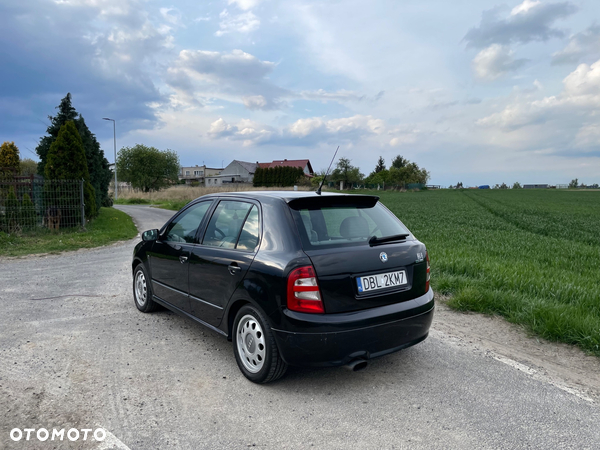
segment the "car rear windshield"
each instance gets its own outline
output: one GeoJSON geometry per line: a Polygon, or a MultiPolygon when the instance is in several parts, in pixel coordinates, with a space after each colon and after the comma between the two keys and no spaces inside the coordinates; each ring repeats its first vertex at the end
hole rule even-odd
{"type": "Polygon", "coordinates": [[[380,238],[391,236],[406,235],[410,236],[408,229],[385,207],[380,202],[368,205],[363,204],[311,205],[304,204],[298,207],[291,206],[304,249],[314,249],[332,247],[367,245],[373,236],[380,238]]]}

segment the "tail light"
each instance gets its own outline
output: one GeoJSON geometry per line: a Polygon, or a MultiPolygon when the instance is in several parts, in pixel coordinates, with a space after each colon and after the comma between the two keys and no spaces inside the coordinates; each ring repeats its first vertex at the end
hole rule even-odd
{"type": "Polygon", "coordinates": [[[425,292],[428,292],[430,285],[430,260],[428,254],[428,252],[426,252],[427,269],[426,270],[426,279],[425,292]]]}
{"type": "Polygon", "coordinates": [[[324,308],[314,269],[312,266],[305,266],[296,269],[291,272],[288,277],[287,290],[287,308],[293,311],[311,313],[324,313],[324,308]]]}

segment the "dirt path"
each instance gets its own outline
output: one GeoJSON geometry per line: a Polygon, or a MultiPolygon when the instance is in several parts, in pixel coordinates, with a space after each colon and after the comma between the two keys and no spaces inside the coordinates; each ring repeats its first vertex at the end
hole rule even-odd
{"type": "Polygon", "coordinates": [[[522,327],[506,322],[503,318],[471,313],[456,312],[444,304],[447,299],[441,296],[436,296],[437,308],[431,333],[439,333],[459,346],[471,347],[474,352],[483,352],[500,361],[513,366],[537,378],[550,382],[558,387],[595,403],[600,402],[600,359],[586,354],[574,346],[546,341],[540,338],[530,336],[522,327]]]}

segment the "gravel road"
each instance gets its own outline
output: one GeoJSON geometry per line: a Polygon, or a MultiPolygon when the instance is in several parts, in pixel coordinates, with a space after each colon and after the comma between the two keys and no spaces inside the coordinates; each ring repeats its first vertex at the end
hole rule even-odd
{"type": "MultiPolygon", "coordinates": [[[[165,311],[147,315],[137,312],[131,294],[131,258],[135,240],[102,248],[50,256],[0,260],[0,412],[0,448],[15,449],[87,448],[94,449],[239,449],[243,448],[402,449],[591,449],[600,448],[600,409],[595,397],[564,379],[558,380],[481,344],[482,340],[469,338],[468,331],[454,332],[448,322],[435,322],[430,338],[416,346],[372,362],[366,370],[356,373],[341,369],[291,369],[282,380],[264,387],[250,383],[239,373],[229,341],[186,319],[165,311]],[[107,440],[49,441],[11,441],[11,429],[94,429],[100,427],[108,432],[107,440]]],[[[173,212],[139,206],[118,207],[134,217],[140,231],[161,226],[173,212]]],[[[439,316],[454,314],[441,307],[439,316]]]]}

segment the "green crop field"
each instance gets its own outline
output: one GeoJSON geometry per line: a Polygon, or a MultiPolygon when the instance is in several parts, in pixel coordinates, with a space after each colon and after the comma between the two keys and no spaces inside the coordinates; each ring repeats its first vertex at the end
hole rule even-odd
{"type": "Polygon", "coordinates": [[[432,285],[437,293],[451,294],[450,306],[457,309],[502,315],[511,322],[521,324],[534,333],[547,339],[576,345],[600,357],[600,191],[521,190],[493,190],[429,191],[410,193],[380,192],[381,201],[397,215],[428,248],[432,267],[432,285]]]}

